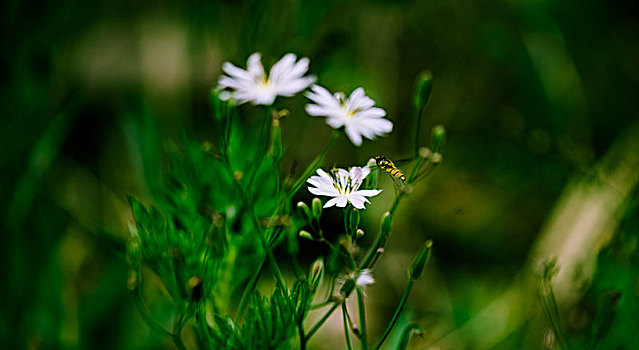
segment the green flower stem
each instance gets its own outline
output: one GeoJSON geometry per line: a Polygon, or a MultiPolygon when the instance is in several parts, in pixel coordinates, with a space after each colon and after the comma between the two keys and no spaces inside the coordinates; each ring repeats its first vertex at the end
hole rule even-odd
{"type": "Polygon", "coordinates": [[[322,302],[315,304],[311,305],[310,308],[312,310],[320,308],[325,306],[333,302],[333,300],[331,299],[329,299],[322,302]]]}
{"type": "Polygon", "coordinates": [[[348,350],[352,350],[352,345],[350,339],[350,328],[348,324],[348,320],[349,318],[347,308],[345,303],[342,303],[342,314],[344,330],[345,339],[347,346],[348,350]]]}
{"type": "Polygon", "coordinates": [[[205,348],[209,349],[213,348],[210,338],[212,337],[210,333],[210,326],[208,325],[207,316],[206,304],[203,302],[198,305],[196,312],[196,318],[198,327],[195,327],[200,337],[203,344],[204,344],[205,348]]]}
{"type": "Polygon", "coordinates": [[[390,322],[386,328],[382,336],[378,342],[373,349],[378,350],[387,338],[395,325],[403,309],[412,290],[415,280],[409,278],[406,288],[394,313],[390,322]]]}
{"type": "MultiPolygon", "coordinates": [[[[378,250],[384,247],[390,237],[392,231],[391,229],[386,236],[381,229],[375,243],[371,248],[364,259],[360,264],[359,269],[371,269],[380,257],[382,253],[378,250]]],[[[394,215],[394,214],[402,200],[406,194],[406,192],[402,191],[396,197],[389,211],[389,214],[391,221],[394,215]]]]}
{"type": "Polygon", "coordinates": [[[306,340],[310,339],[321,327],[331,315],[340,305],[341,304],[343,304],[343,300],[339,302],[335,302],[331,307],[322,317],[310,330],[307,334],[305,338],[306,338],[306,340]]]}
{"type": "Polygon", "coordinates": [[[339,136],[340,132],[336,130],[331,136],[328,143],[325,147],[311,163],[300,177],[296,181],[292,187],[288,197],[289,200],[296,194],[309,177],[322,163],[329,150],[330,150],[339,136]]]}
{"type": "MultiPolygon", "coordinates": [[[[344,221],[345,235],[351,244],[352,244],[352,240],[351,235],[349,231],[349,224],[348,220],[350,204],[343,209],[344,221]]],[[[348,250],[348,254],[346,254],[349,265],[352,270],[356,270],[356,264],[351,252],[349,251],[348,250]]]]}
{"type": "Polygon", "coordinates": [[[254,159],[254,166],[252,170],[248,181],[246,186],[247,192],[251,192],[252,185],[256,175],[259,171],[265,154],[266,154],[268,146],[268,141],[270,133],[270,129],[272,124],[272,114],[270,109],[266,109],[266,114],[264,117],[263,124],[261,128],[260,135],[259,139],[258,152],[254,159]]]}
{"type": "Polygon", "coordinates": [[[365,308],[364,295],[360,287],[356,287],[357,295],[359,313],[360,325],[360,330],[361,338],[360,336],[361,346],[362,350],[368,350],[367,335],[366,319],[365,312],[365,308]]]}
{"type": "MultiPolygon", "coordinates": [[[[384,247],[390,237],[391,230],[388,235],[384,235],[381,230],[374,244],[371,249],[367,254],[364,260],[360,264],[359,269],[369,269],[373,267],[381,255],[383,253],[378,250],[384,247]]],[[[413,182],[419,178],[419,174],[421,169],[424,164],[424,160],[427,167],[430,162],[429,158],[428,160],[418,156],[415,166],[414,166],[407,180],[407,186],[411,186],[413,182]]],[[[389,211],[390,215],[390,219],[392,219],[402,200],[407,194],[407,190],[402,190],[397,195],[389,211]]]]}
{"type": "Polygon", "coordinates": [[[240,302],[236,316],[236,319],[238,322],[241,321],[248,305],[248,302],[252,293],[256,286],[264,267],[265,259],[262,259],[259,268],[255,270],[245,289],[240,302]]]}
{"type": "Polygon", "coordinates": [[[270,247],[266,240],[264,236],[265,234],[260,228],[256,218],[253,216],[256,226],[258,229],[258,235],[265,251],[270,265],[279,286],[285,289],[286,287],[286,283],[282,273],[270,247]]]}
{"type": "Polygon", "coordinates": [[[550,324],[554,334],[561,349],[567,349],[568,347],[562,332],[560,317],[550,278],[543,277],[541,284],[540,297],[544,312],[550,324]]]}

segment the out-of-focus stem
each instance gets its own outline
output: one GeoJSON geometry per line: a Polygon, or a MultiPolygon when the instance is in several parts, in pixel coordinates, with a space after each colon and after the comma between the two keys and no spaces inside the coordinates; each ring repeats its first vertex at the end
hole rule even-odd
{"type": "Polygon", "coordinates": [[[350,328],[348,324],[348,320],[349,318],[347,309],[345,303],[342,303],[342,314],[344,330],[345,339],[347,346],[348,350],[352,350],[352,346],[349,333],[350,333],[350,328]]]}
{"type": "Polygon", "coordinates": [[[307,334],[306,337],[307,340],[311,338],[321,327],[331,315],[343,302],[335,302],[331,307],[322,317],[310,330],[307,334]]]}
{"type": "Polygon", "coordinates": [[[328,152],[332,147],[339,136],[340,132],[338,131],[334,131],[330,138],[328,143],[325,147],[311,163],[306,169],[303,174],[299,177],[291,188],[288,197],[290,199],[293,197],[306,181],[311,174],[315,171],[318,166],[320,166],[328,152]]]}
{"type": "Polygon", "coordinates": [[[368,350],[367,335],[366,319],[365,312],[365,308],[364,295],[361,289],[359,287],[356,289],[357,293],[358,306],[359,312],[360,326],[361,342],[361,346],[362,350],[368,350]]]}
{"type": "Polygon", "coordinates": [[[391,320],[385,330],[380,339],[373,349],[379,349],[388,336],[392,330],[400,315],[403,309],[412,290],[415,280],[409,278],[406,288],[395,311],[391,320]]]}

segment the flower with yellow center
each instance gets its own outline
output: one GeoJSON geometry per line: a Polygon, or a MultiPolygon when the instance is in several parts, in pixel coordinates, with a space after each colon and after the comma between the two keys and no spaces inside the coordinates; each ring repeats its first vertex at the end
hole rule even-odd
{"type": "Polygon", "coordinates": [[[393,126],[392,122],[383,117],[387,114],[382,108],[374,107],[375,101],[365,95],[364,91],[361,87],[354,90],[348,98],[341,92],[332,94],[326,89],[318,85],[313,85],[310,91],[304,95],[316,104],[307,104],[306,109],[307,113],[312,116],[323,116],[327,117],[326,123],[334,129],[344,127],[346,134],[354,145],[359,146],[362,144],[362,136],[372,140],[377,136],[383,135],[392,131],[393,126]]]}
{"type": "Polygon", "coordinates": [[[310,177],[307,181],[311,186],[308,187],[309,192],[318,195],[333,197],[324,204],[324,208],[333,206],[344,207],[350,202],[356,209],[365,209],[365,203],[370,203],[366,197],[370,197],[378,195],[382,190],[361,190],[359,189],[363,181],[370,172],[370,168],[366,167],[353,167],[348,171],[344,169],[335,169],[330,172],[330,175],[321,169],[316,170],[318,175],[310,177]]]}
{"type": "Polygon", "coordinates": [[[247,70],[239,68],[228,62],[223,63],[222,69],[227,75],[221,76],[218,82],[219,88],[224,91],[219,95],[224,99],[232,98],[239,103],[251,102],[256,105],[271,105],[278,95],[289,97],[305,89],[316,80],[314,76],[304,76],[308,70],[309,62],[308,58],[303,58],[296,62],[296,56],[290,53],[286,55],[273,66],[267,76],[261,62],[261,57],[259,53],[254,53],[247,59],[247,70]]]}

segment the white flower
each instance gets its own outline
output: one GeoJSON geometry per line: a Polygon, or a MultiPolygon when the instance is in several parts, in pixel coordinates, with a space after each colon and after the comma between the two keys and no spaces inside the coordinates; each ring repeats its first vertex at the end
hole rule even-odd
{"type": "Polygon", "coordinates": [[[315,103],[306,105],[306,112],[312,116],[323,116],[327,117],[326,123],[330,126],[336,129],[344,126],[346,134],[354,145],[359,146],[362,144],[362,136],[372,140],[376,137],[391,132],[393,127],[392,121],[382,118],[387,114],[384,110],[377,107],[373,107],[375,103],[372,99],[366,96],[362,88],[356,88],[346,100],[344,94],[340,92],[333,95],[326,89],[318,85],[313,85],[311,89],[313,91],[304,94],[315,103]]]}
{"type": "Polygon", "coordinates": [[[296,62],[296,56],[290,53],[286,55],[272,67],[267,77],[261,62],[261,57],[259,53],[254,53],[247,59],[247,70],[239,68],[228,62],[223,63],[222,69],[227,75],[221,76],[218,82],[220,88],[233,90],[229,93],[221,94],[221,98],[225,99],[232,98],[241,103],[249,102],[259,105],[271,105],[277,96],[291,96],[305,89],[316,80],[314,76],[304,76],[308,69],[309,63],[308,58],[303,58],[296,62]]]}
{"type": "Polygon", "coordinates": [[[359,288],[363,292],[365,292],[366,287],[376,282],[372,275],[370,269],[364,269],[356,272],[350,272],[340,275],[338,278],[339,293],[344,297],[348,297],[355,288],[359,288]]]}
{"type": "Polygon", "coordinates": [[[356,209],[365,209],[365,203],[370,203],[366,197],[370,197],[378,194],[383,190],[358,190],[363,181],[370,172],[370,168],[366,167],[353,167],[348,171],[344,169],[335,169],[331,171],[330,175],[321,169],[316,170],[318,175],[311,176],[306,182],[315,187],[308,186],[308,190],[313,194],[334,197],[324,204],[324,208],[330,207],[335,205],[339,207],[345,207],[349,201],[356,209]]]}
{"type": "Polygon", "coordinates": [[[360,271],[360,272],[357,276],[355,283],[358,288],[363,289],[367,286],[373,284],[375,281],[369,269],[365,269],[360,271]]]}

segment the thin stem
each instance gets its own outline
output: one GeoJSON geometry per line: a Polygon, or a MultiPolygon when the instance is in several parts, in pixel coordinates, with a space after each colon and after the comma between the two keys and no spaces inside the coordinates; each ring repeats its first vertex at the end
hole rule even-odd
{"type": "Polygon", "coordinates": [[[361,346],[362,350],[368,350],[367,335],[366,318],[365,313],[365,309],[364,294],[358,286],[356,290],[357,292],[357,296],[359,313],[360,325],[360,331],[361,337],[360,335],[361,346]]]}
{"type": "Polygon", "coordinates": [[[347,345],[348,350],[352,350],[352,346],[349,333],[350,333],[350,329],[348,325],[348,320],[349,318],[347,308],[345,303],[342,303],[342,314],[344,329],[345,340],[347,345]]]}
{"type": "Polygon", "coordinates": [[[311,163],[306,169],[303,174],[299,177],[291,188],[291,190],[288,196],[289,200],[293,197],[306,181],[309,176],[320,166],[328,152],[332,147],[339,136],[340,132],[336,130],[331,136],[328,143],[325,147],[311,163]]]}
{"type": "Polygon", "coordinates": [[[205,303],[199,303],[199,306],[196,311],[196,319],[198,322],[198,326],[196,329],[200,335],[205,346],[205,347],[209,349],[213,347],[210,340],[211,337],[209,327],[207,320],[207,314],[206,307],[205,303]]]}
{"type": "MultiPolygon", "coordinates": [[[[360,264],[359,269],[368,269],[372,268],[377,261],[381,253],[379,249],[384,247],[386,243],[390,237],[392,230],[386,235],[380,230],[380,231],[374,244],[368,252],[366,256],[360,264]]],[[[398,207],[406,192],[400,192],[396,197],[389,211],[389,214],[391,221],[398,207]]]]}
{"type": "Polygon", "coordinates": [[[311,329],[307,334],[306,336],[306,340],[310,339],[321,327],[331,315],[337,308],[341,303],[342,305],[343,301],[341,302],[335,302],[331,307],[322,317],[311,329]]]}
{"type": "Polygon", "coordinates": [[[328,299],[324,301],[316,304],[311,305],[310,308],[312,310],[314,310],[325,306],[329,304],[334,301],[332,299],[328,299]]]}
{"type": "Polygon", "coordinates": [[[276,260],[270,247],[265,239],[263,231],[259,228],[259,224],[253,215],[253,217],[255,220],[256,227],[258,228],[258,232],[257,232],[264,249],[265,249],[268,260],[277,282],[280,287],[284,288],[286,287],[286,283],[282,273],[276,260]]]}
{"type": "Polygon", "coordinates": [[[405,305],[413,287],[415,280],[409,278],[406,288],[394,313],[392,317],[390,322],[386,328],[382,336],[378,342],[373,349],[378,350],[385,340],[386,340],[398,319],[405,305]]]}
{"type": "Polygon", "coordinates": [[[415,130],[414,141],[414,153],[415,157],[419,157],[419,148],[420,144],[419,139],[420,139],[421,119],[421,114],[423,110],[422,108],[418,107],[414,109],[413,114],[413,120],[416,121],[416,125],[414,126],[415,130]]]}
{"type": "Polygon", "coordinates": [[[567,345],[562,333],[561,327],[561,323],[559,319],[559,313],[556,300],[554,294],[550,281],[546,280],[542,280],[541,302],[545,313],[559,344],[562,349],[566,349],[567,345]]]}
{"type": "Polygon", "coordinates": [[[259,171],[265,154],[266,154],[268,146],[268,141],[270,132],[270,128],[272,124],[272,116],[271,112],[268,108],[266,111],[266,115],[263,121],[263,124],[261,128],[258,148],[258,152],[254,158],[253,162],[254,166],[252,170],[246,187],[248,192],[252,193],[251,189],[256,175],[259,171]]]}

